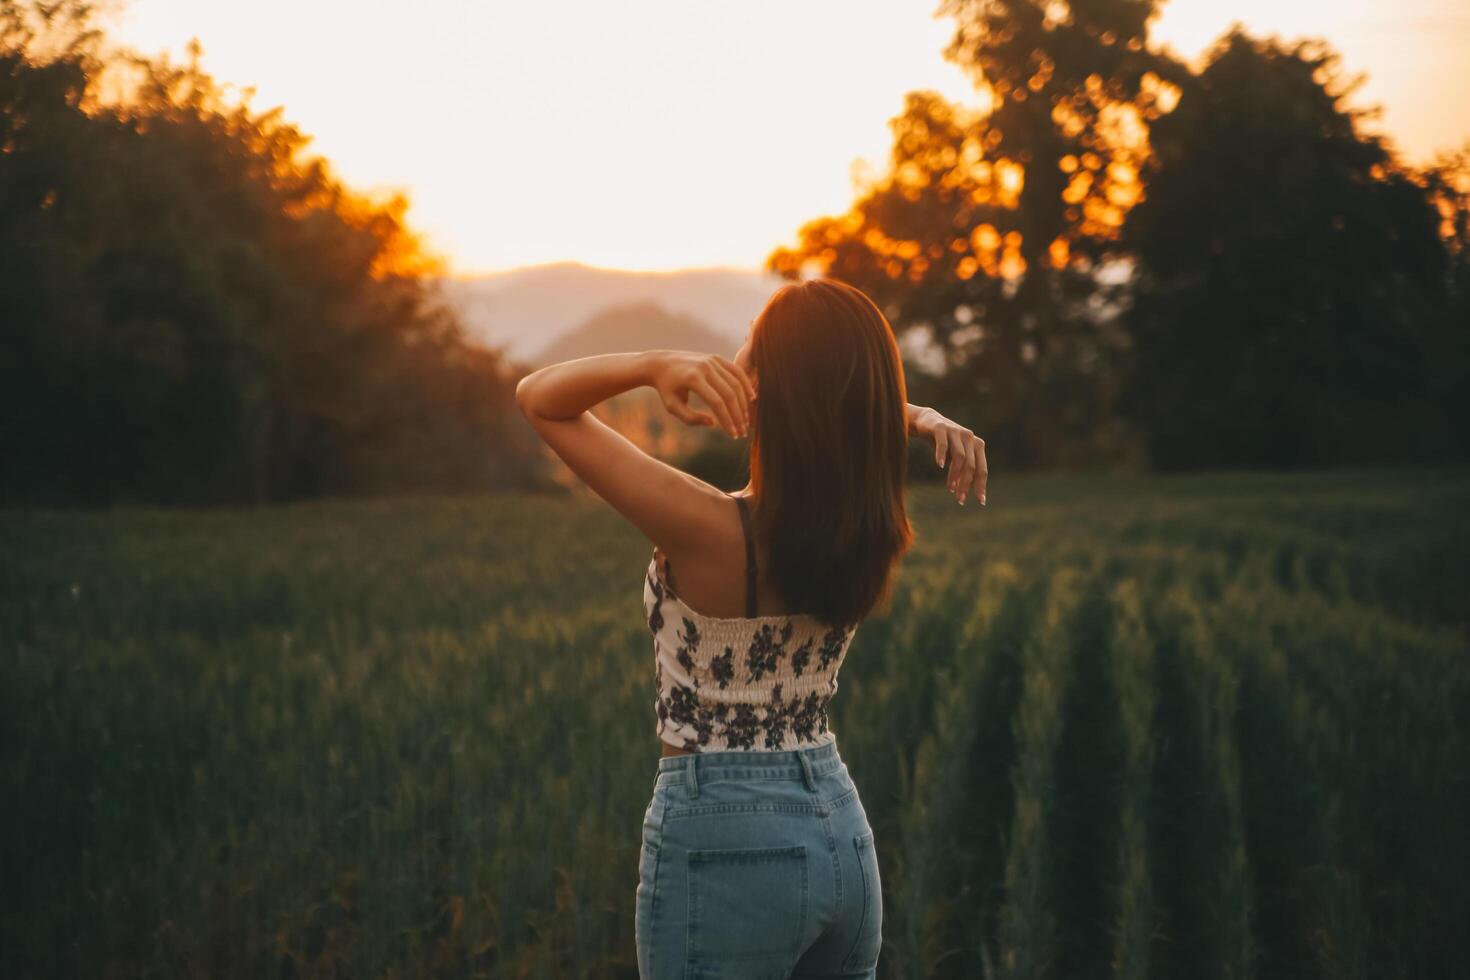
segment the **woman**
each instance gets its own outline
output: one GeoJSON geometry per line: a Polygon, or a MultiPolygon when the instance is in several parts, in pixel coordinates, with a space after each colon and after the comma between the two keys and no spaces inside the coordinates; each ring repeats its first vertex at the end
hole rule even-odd
{"type": "Polygon", "coordinates": [[[983,506],[988,472],[982,440],[932,410],[908,405],[899,348],[885,316],[862,291],[829,278],[781,286],[757,317],[735,359],[672,350],[609,354],[552,365],[530,374],[517,387],[517,401],[538,432],[578,476],[655,544],[644,578],[645,613],[654,638],[657,732],[662,743],[652,799],[645,813],[635,923],[639,972],[644,978],[715,975],[741,977],[874,977],[881,940],[882,897],[872,830],[828,723],[827,706],[858,622],[890,596],[894,565],[914,540],[904,501],[908,437],[919,436],[932,442],[939,466],[950,460],[949,487],[962,505],[970,489],[983,506]],[[733,496],[650,456],[586,411],[591,405],[643,384],[655,388],[669,412],[689,425],[720,425],[733,439],[750,435],[750,483],[733,496]],[[691,408],[690,393],[697,393],[710,410],[691,408]]]}

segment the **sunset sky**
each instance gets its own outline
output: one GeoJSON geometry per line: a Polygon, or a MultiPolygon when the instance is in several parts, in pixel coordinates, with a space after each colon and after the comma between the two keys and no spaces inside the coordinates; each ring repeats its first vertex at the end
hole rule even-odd
{"type": "MultiPolygon", "coordinates": [[[[844,212],[852,197],[852,167],[860,158],[881,171],[890,145],[887,120],[901,111],[904,92],[924,87],[972,104],[977,98],[962,73],[939,54],[953,33],[953,20],[933,17],[938,0],[741,0],[644,0],[544,3],[498,0],[424,0],[408,5],[322,0],[130,0],[112,26],[112,37],[148,53],[181,53],[191,36],[203,43],[205,69],[222,81],[256,88],[255,107],[281,106],[354,188],[407,190],[412,200],[409,220],[460,275],[568,259],[606,268],[660,270],[704,266],[755,267],[811,217],[844,212]]],[[[1169,0],[1154,25],[1154,38],[1192,59],[1237,18],[1255,33],[1325,37],[1342,56],[1345,73],[1369,73],[1351,104],[1384,106],[1378,125],[1413,163],[1469,141],[1470,5],[1463,0],[1233,0],[1169,0]]]]}

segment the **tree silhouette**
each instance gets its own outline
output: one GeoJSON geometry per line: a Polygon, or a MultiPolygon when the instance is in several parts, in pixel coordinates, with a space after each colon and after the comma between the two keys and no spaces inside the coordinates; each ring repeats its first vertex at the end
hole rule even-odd
{"type": "Polygon", "coordinates": [[[1147,126],[1171,107],[1186,69],[1147,49],[1147,22],[1155,3],[1131,0],[1046,4],[1022,0],[954,0],[940,8],[957,19],[957,34],[944,53],[972,74],[987,104],[976,109],[953,105],[931,92],[910,93],[903,113],[893,121],[894,142],[888,175],[866,189],[847,215],[807,223],[794,249],[778,249],[767,261],[771,269],[792,278],[811,266],[861,287],[881,303],[898,330],[925,332],[942,348],[948,369],[940,380],[917,379],[916,391],[968,418],[985,433],[991,457],[1012,466],[1097,461],[1126,453],[1126,437],[1115,424],[1116,362],[1124,340],[1114,328],[1103,264],[1116,257],[1117,236],[1128,210],[1140,197],[1139,171],[1148,154],[1147,126]]]}
{"type": "Polygon", "coordinates": [[[1122,409],[1147,432],[1151,459],[1160,467],[1312,465],[1410,459],[1424,455],[1423,435],[1439,428],[1435,403],[1423,397],[1437,368],[1431,356],[1448,292],[1446,245],[1422,179],[1398,166],[1381,140],[1358,131],[1362,111],[1345,109],[1335,55],[1317,42],[1301,42],[1290,48],[1248,37],[1237,25],[1215,45],[1200,76],[1187,81],[1178,109],[1154,125],[1148,196],[1130,215],[1124,240],[1140,264],[1128,320],[1136,357],[1122,409]]]}
{"type": "Polygon", "coordinates": [[[282,119],[282,110],[255,111],[247,97],[235,103],[200,66],[197,43],[184,66],[109,51],[91,25],[91,5],[4,2],[0,4],[0,308],[6,356],[0,359],[1,495],[13,500],[98,504],[124,500],[168,502],[266,501],[333,493],[529,485],[541,477],[534,439],[513,407],[513,380],[497,353],[470,345],[452,314],[430,301],[423,276],[438,267],[404,223],[405,198],[375,201],[344,187],[324,160],[303,155],[308,137],[282,119]]]}
{"type": "Polygon", "coordinates": [[[949,0],[940,10],[956,17],[957,31],[945,54],[972,74],[985,104],[961,107],[930,92],[911,92],[897,118],[887,173],[861,187],[849,212],[807,222],[795,247],[774,250],[766,265],[789,279],[814,271],[859,285],[879,302],[901,335],[927,336],[937,347],[944,367],[934,378],[909,365],[914,393],[983,432],[992,461],[1006,468],[1081,463],[1153,464],[1160,467],[1321,465],[1465,459],[1467,360],[1465,204],[1469,190],[1464,153],[1419,171],[1399,163],[1382,139],[1362,134],[1358,121],[1373,110],[1347,110],[1335,54],[1318,41],[1286,48],[1249,39],[1237,24],[1216,46],[1199,74],[1147,46],[1155,0],[949,0]]]}
{"type": "Polygon", "coordinates": [[[1426,358],[1431,367],[1429,386],[1423,394],[1433,416],[1431,423],[1418,437],[1428,460],[1470,461],[1470,400],[1464,396],[1470,389],[1470,141],[1454,152],[1442,152],[1419,175],[1441,220],[1440,231],[1447,253],[1444,303],[1439,317],[1432,326],[1426,358]]]}

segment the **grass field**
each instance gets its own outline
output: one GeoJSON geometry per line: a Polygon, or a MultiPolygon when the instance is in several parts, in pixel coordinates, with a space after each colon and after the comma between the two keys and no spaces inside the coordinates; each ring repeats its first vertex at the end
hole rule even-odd
{"type": "MultiPolygon", "coordinates": [[[[641,822],[655,771],[652,650],[640,596],[651,545],[600,501],[522,497],[317,503],[256,511],[0,512],[0,788],[5,792],[0,977],[634,977],[633,906],[641,822]]],[[[910,505],[919,540],[903,566],[891,609],[860,627],[833,704],[832,723],[875,830],[885,892],[885,977],[1463,978],[1470,944],[1470,472],[1129,478],[995,478],[984,510],[917,487],[910,505]]]]}

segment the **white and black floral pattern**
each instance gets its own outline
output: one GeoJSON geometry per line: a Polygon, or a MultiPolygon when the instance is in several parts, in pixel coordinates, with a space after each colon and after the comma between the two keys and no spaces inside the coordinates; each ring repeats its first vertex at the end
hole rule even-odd
{"type": "Polygon", "coordinates": [[[835,738],[829,726],[828,705],[837,688],[837,674],[857,627],[832,628],[808,614],[744,617],[708,617],[689,608],[659,571],[656,551],[645,576],[644,601],[647,623],[654,638],[657,730],[662,741],[695,751],[740,750],[780,751],[822,744],[835,738]]]}

